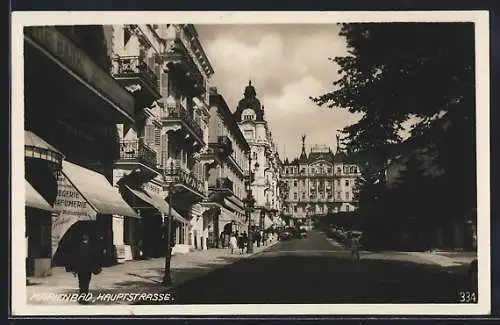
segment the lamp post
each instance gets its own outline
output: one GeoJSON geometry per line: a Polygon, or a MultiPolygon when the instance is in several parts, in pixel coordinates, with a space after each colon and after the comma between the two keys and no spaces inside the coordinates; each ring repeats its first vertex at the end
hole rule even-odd
{"type": "Polygon", "coordinates": [[[173,189],[177,180],[175,168],[173,160],[171,161],[169,170],[164,171],[164,181],[168,183],[169,203],[169,212],[167,218],[167,248],[165,258],[165,264],[164,275],[162,283],[163,285],[168,286],[173,283],[171,276],[171,263],[172,241],[172,199],[173,189]]]}
{"type": "MultiPolygon", "coordinates": [[[[251,157],[251,153],[249,150],[248,155],[248,173],[247,187],[246,210],[246,216],[248,220],[248,236],[247,249],[247,253],[253,253],[253,240],[251,222],[251,213],[253,208],[254,202],[251,185],[252,183],[252,174],[251,165],[252,161],[251,157]]],[[[258,163],[256,163],[256,168],[258,168],[258,163]]]]}

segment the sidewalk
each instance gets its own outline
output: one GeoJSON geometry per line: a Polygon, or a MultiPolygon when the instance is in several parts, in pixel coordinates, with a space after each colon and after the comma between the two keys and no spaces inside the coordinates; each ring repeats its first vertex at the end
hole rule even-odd
{"type": "Polygon", "coordinates": [[[464,266],[468,266],[473,260],[477,258],[477,252],[467,252],[453,251],[455,252],[447,251],[435,251],[433,252],[407,252],[407,254],[423,259],[443,267],[464,266]]]}
{"type": "MultiPolygon", "coordinates": [[[[103,268],[102,274],[92,276],[90,291],[93,295],[99,295],[103,300],[92,304],[128,304],[133,303],[126,301],[108,301],[102,296],[107,294],[114,295],[124,293],[137,293],[141,294],[152,293],[163,293],[167,290],[161,284],[164,273],[165,258],[153,258],[155,259],[129,261],[112,266],[103,268]]],[[[258,247],[254,244],[254,252],[250,254],[231,254],[229,249],[212,249],[201,251],[196,251],[184,254],[176,254],[172,256],[171,265],[172,278],[175,286],[179,285],[242,259],[248,258],[274,246],[278,240],[266,246],[258,247]]],[[[68,301],[55,301],[54,294],[73,294],[78,292],[78,280],[70,273],[66,272],[63,267],[54,267],[51,276],[43,278],[29,278],[29,284],[27,288],[27,298],[29,304],[44,305],[52,305],[57,304],[70,305],[76,303],[68,301]]],[[[108,295],[108,300],[113,298],[108,295]]]]}

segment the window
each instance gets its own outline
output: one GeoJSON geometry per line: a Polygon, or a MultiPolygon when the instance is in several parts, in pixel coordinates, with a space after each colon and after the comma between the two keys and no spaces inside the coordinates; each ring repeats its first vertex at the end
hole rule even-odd
{"type": "Polygon", "coordinates": [[[320,212],[323,213],[324,211],[324,206],[320,206],[320,212]]]}
{"type": "Polygon", "coordinates": [[[302,199],[305,199],[306,198],[306,194],[304,191],[302,194],[302,199]]]}
{"type": "Polygon", "coordinates": [[[296,205],[294,208],[294,212],[298,212],[298,209],[296,205]]]}
{"type": "Polygon", "coordinates": [[[327,168],[327,173],[331,174],[330,173],[332,172],[332,168],[327,168]]]}
{"type": "Polygon", "coordinates": [[[298,197],[297,193],[294,193],[294,199],[296,200],[298,197]]]}
{"type": "Polygon", "coordinates": [[[345,186],[349,186],[349,180],[345,180],[345,186]]]}
{"type": "Polygon", "coordinates": [[[339,186],[341,186],[341,183],[340,179],[337,179],[337,186],[341,187],[339,186]]]}
{"type": "Polygon", "coordinates": [[[161,144],[161,130],[159,128],[155,128],[154,131],[154,143],[156,146],[160,146],[161,144]]]}
{"type": "Polygon", "coordinates": [[[305,168],[302,168],[301,171],[302,174],[306,173],[305,172],[305,168]]]}
{"type": "Polygon", "coordinates": [[[306,184],[305,180],[302,180],[302,185],[305,186],[306,184]]]}
{"type": "Polygon", "coordinates": [[[350,193],[349,192],[345,192],[345,194],[346,200],[350,200],[350,193]]]}
{"type": "Polygon", "coordinates": [[[341,174],[341,169],[339,166],[337,169],[337,173],[340,174],[341,174]]]}
{"type": "Polygon", "coordinates": [[[255,160],[257,160],[257,154],[258,153],[254,152],[251,154],[253,155],[252,159],[255,160]]]}
{"type": "Polygon", "coordinates": [[[254,136],[253,130],[244,130],[244,134],[245,138],[253,138],[254,136]]]}
{"type": "Polygon", "coordinates": [[[243,119],[248,121],[249,120],[253,120],[253,116],[252,115],[248,115],[248,113],[246,116],[245,114],[243,119]]]}
{"type": "Polygon", "coordinates": [[[297,180],[294,180],[294,187],[297,187],[297,180]]]}
{"type": "Polygon", "coordinates": [[[337,193],[337,199],[339,199],[340,201],[341,197],[341,193],[339,190],[337,193]]]}
{"type": "Polygon", "coordinates": [[[350,206],[348,205],[346,205],[346,212],[349,212],[350,210],[350,206]]]}

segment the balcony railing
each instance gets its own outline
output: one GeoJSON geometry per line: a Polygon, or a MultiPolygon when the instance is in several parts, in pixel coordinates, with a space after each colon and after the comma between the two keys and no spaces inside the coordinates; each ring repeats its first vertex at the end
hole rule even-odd
{"type": "Polygon", "coordinates": [[[125,161],[134,161],[145,164],[149,167],[154,168],[156,167],[157,159],[157,154],[153,149],[149,147],[143,142],[139,140],[125,140],[120,142],[120,160],[125,161]]]}
{"type": "Polygon", "coordinates": [[[149,84],[155,91],[158,91],[159,87],[158,77],[156,75],[150,68],[142,58],[138,56],[122,56],[113,58],[113,66],[112,73],[115,78],[130,78],[137,77],[141,78],[145,82],[149,84]]]}
{"type": "Polygon", "coordinates": [[[203,180],[197,174],[185,167],[181,164],[180,160],[176,159],[171,161],[173,163],[167,166],[163,166],[163,171],[167,181],[172,181],[176,183],[184,185],[201,193],[205,194],[205,184],[203,180]]]}
{"type": "Polygon", "coordinates": [[[217,178],[215,184],[210,185],[209,188],[209,189],[216,190],[229,191],[233,192],[233,183],[229,178],[225,177],[223,178],[217,178]]]}
{"type": "Polygon", "coordinates": [[[198,121],[195,120],[184,106],[180,102],[170,103],[167,102],[165,106],[166,107],[161,116],[162,121],[166,122],[173,121],[180,121],[184,123],[198,138],[203,139],[203,131],[198,121]]]}
{"type": "Polygon", "coordinates": [[[233,151],[232,143],[231,139],[227,136],[218,136],[217,141],[218,146],[223,150],[223,152],[229,155],[231,155],[233,151]]]}

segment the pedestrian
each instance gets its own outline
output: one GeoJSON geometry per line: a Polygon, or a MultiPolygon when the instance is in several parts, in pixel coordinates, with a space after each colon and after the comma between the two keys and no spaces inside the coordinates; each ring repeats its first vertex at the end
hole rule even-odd
{"type": "Polygon", "coordinates": [[[230,238],[230,242],[231,254],[235,254],[233,253],[238,249],[238,245],[237,238],[235,233],[232,233],[231,237],[230,238]]]}
{"type": "Polygon", "coordinates": [[[351,257],[354,262],[357,263],[360,261],[360,255],[359,251],[360,247],[360,240],[358,235],[352,234],[351,236],[350,245],[351,257]]]}
{"type": "Polygon", "coordinates": [[[240,254],[243,254],[244,253],[245,245],[244,239],[243,235],[240,234],[237,238],[237,243],[240,250],[240,254]]]}
{"type": "Polygon", "coordinates": [[[264,246],[267,246],[268,244],[269,234],[268,232],[264,232],[263,237],[264,246]]]}
{"type": "Polygon", "coordinates": [[[75,277],[78,277],[79,289],[79,294],[78,303],[84,304],[88,301],[84,298],[88,293],[92,274],[98,275],[102,270],[101,266],[102,262],[101,260],[102,256],[99,254],[99,250],[96,244],[90,240],[90,236],[86,234],[82,234],[73,244],[68,253],[68,261],[66,264],[66,271],[72,272],[75,277]]]}

